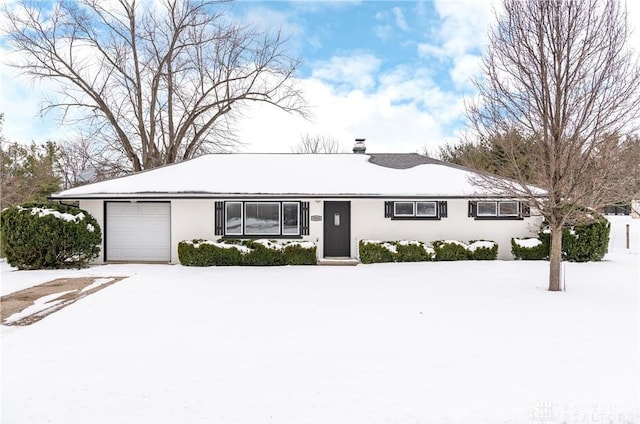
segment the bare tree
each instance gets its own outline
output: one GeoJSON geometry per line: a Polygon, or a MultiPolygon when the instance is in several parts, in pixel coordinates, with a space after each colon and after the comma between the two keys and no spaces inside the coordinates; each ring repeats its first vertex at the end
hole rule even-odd
{"type": "Polygon", "coordinates": [[[286,111],[305,114],[305,105],[294,77],[299,62],[285,53],[285,40],[278,34],[267,34],[231,21],[221,10],[222,0],[167,0],[139,3],[134,0],[118,0],[111,2],[92,0],[62,1],[55,3],[22,0],[17,6],[10,3],[4,7],[6,24],[3,30],[5,39],[20,56],[12,64],[34,79],[52,81],[59,87],[58,95],[43,104],[42,113],[59,109],[63,120],[94,131],[97,138],[93,140],[107,148],[124,152],[134,172],[190,158],[209,151],[227,151],[236,145],[231,126],[238,108],[248,101],[265,102],[286,111]]]}
{"type": "Polygon", "coordinates": [[[584,208],[596,208],[630,198],[640,172],[640,158],[637,140],[630,136],[637,128],[640,106],[640,69],[634,52],[628,47],[628,25],[625,8],[616,0],[503,0],[503,12],[497,15],[497,22],[490,33],[488,47],[482,62],[483,78],[476,81],[480,97],[467,110],[473,129],[470,133],[482,143],[491,140],[501,151],[501,174],[512,180],[500,180],[485,174],[477,183],[499,192],[528,199],[549,223],[551,236],[549,291],[560,291],[562,227],[585,217],[584,208]],[[518,133],[527,141],[524,145],[508,134],[518,133]],[[542,192],[527,184],[542,188],[542,192]]]}
{"type": "Polygon", "coordinates": [[[58,152],[55,163],[55,171],[61,177],[62,188],[66,189],[85,184],[125,175],[129,168],[127,158],[120,152],[105,148],[101,145],[92,142],[91,137],[81,136],[57,144],[58,152]]]}
{"type": "Polygon", "coordinates": [[[344,153],[344,149],[340,145],[340,144],[335,138],[325,135],[318,135],[312,136],[307,133],[301,137],[299,143],[291,148],[293,153],[344,153]]]}

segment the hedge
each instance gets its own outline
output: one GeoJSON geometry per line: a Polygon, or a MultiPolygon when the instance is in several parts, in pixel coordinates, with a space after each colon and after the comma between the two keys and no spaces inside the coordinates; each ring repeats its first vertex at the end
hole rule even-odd
{"type": "Polygon", "coordinates": [[[178,247],[178,253],[180,264],[187,266],[266,266],[289,265],[313,265],[317,263],[315,244],[309,242],[258,240],[230,240],[212,241],[200,239],[179,242],[178,247]]]}
{"type": "Polygon", "coordinates": [[[520,260],[546,260],[549,256],[549,250],[548,239],[546,243],[538,238],[511,238],[511,251],[515,259],[520,260]]]}
{"type": "Polygon", "coordinates": [[[471,259],[471,255],[466,244],[455,240],[437,240],[432,243],[435,254],[435,261],[451,261],[471,259]]]}
{"type": "MultiPolygon", "coordinates": [[[[590,221],[582,225],[567,226],[563,228],[562,241],[562,254],[563,260],[574,262],[601,261],[607,252],[610,232],[610,223],[602,214],[591,212],[584,217],[590,221]]],[[[512,253],[516,259],[545,260],[549,258],[550,244],[550,233],[546,223],[543,223],[537,239],[512,239],[512,253]]]]}
{"type": "Polygon", "coordinates": [[[50,203],[26,203],[4,209],[0,215],[0,236],[3,246],[3,252],[9,264],[22,270],[69,268],[79,268],[84,267],[93,259],[99,255],[102,238],[99,224],[88,212],[73,206],[50,203]]]}
{"type": "Polygon", "coordinates": [[[496,260],[498,255],[498,245],[495,241],[481,240],[471,241],[467,247],[469,259],[478,260],[496,260]]]}

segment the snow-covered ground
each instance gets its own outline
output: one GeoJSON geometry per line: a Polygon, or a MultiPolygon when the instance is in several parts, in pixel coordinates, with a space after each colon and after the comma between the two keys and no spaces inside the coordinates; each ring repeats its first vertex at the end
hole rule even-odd
{"type": "Polygon", "coordinates": [[[14,271],[2,262],[2,294],[64,276],[131,276],[27,327],[2,327],[2,423],[36,424],[193,423],[350,423],[576,423],[640,423],[639,280],[640,220],[613,217],[612,250],[602,263],[565,264],[566,293],[546,292],[548,263],[508,261],[361,265],[354,267],[194,268],[164,265],[106,265],[78,271],[14,271]],[[631,250],[625,250],[624,225],[632,225],[631,250]]]}

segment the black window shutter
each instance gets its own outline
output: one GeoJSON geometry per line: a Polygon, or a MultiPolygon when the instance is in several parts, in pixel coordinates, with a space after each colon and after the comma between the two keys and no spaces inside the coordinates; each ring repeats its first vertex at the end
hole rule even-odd
{"type": "Polygon", "coordinates": [[[439,208],[438,215],[440,218],[446,218],[447,216],[448,208],[447,201],[439,201],[438,204],[439,208]]]}
{"type": "Polygon", "coordinates": [[[214,231],[215,235],[224,235],[224,202],[220,201],[215,201],[215,227],[214,231]]]}
{"type": "Polygon", "coordinates": [[[388,218],[393,217],[393,206],[394,202],[390,201],[386,201],[385,204],[385,215],[384,213],[385,218],[388,218]]]}
{"type": "Polygon", "coordinates": [[[301,219],[300,225],[300,229],[301,235],[309,235],[309,223],[310,219],[309,214],[309,202],[301,202],[300,208],[301,212],[300,221],[301,219]]]}
{"type": "Polygon", "coordinates": [[[521,212],[521,216],[524,217],[530,217],[531,215],[530,211],[530,207],[529,203],[525,202],[520,202],[521,212]]]}
{"type": "Polygon", "coordinates": [[[468,217],[477,217],[477,202],[473,201],[469,201],[468,206],[468,217]]]}

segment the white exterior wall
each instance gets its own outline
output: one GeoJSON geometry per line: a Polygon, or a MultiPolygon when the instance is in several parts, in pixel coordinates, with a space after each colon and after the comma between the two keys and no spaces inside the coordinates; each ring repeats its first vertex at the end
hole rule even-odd
{"type": "Polygon", "coordinates": [[[640,218],[640,198],[632,200],[631,205],[631,217],[634,218],[640,218]]]}
{"type": "Polygon", "coordinates": [[[439,220],[394,220],[384,217],[384,199],[374,199],[372,200],[352,200],[351,205],[351,242],[352,256],[356,258],[359,239],[371,239],[391,241],[400,240],[417,240],[429,243],[435,240],[452,239],[464,242],[481,239],[496,241],[499,246],[498,259],[512,259],[511,250],[511,238],[536,236],[541,221],[540,217],[534,216],[520,220],[478,220],[468,217],[468,199],[448,199],[448,216],[439,220]]]}
{"type": "MultiPolygon", "coordinates": [[[[540,216],[534,216],[520,220],[477,220],[468,217],[468,199],[448,199],[448,217],[437,220],[394,220],[384,217],[384,199],[351,199],[351,257],[358,258],[358,244],[361,239],[394,240],[419,240],[427,243],[441,239],[453,239],[465,242],[478,239],[493,240],[499,244],[499,259],[512,259],[510,238],[536,236],[541,220],[540,216]]],[[[173,199],[171,203],[171,263],[179,263],[177,250],[179,241],[200,238],[214,240],[221,237],[215,235],[215,199],[173,199]]],[[[318,257],[322,259],[324,250],[323,236],[324,232],[324,201],[346,201],[350,199],[325,199],[319,200],[309,199],[309,213],[311,217],[322,217],[321,221],[311,219],[309,235],[301,238],[316,243],[318,257]]],[[[100,257],[93,262],[102,264],[104,248],[104,200],[82,200],[79,205],[94,216],[103,230],[103,241],[100,257]]]]}
{"type": "Polygon", "coordinates": [[[177,199],[171,201],[171,263],[179,264],[178,253],[178,243],[184,240],[203,239],[213,240],[220,237],[214,235],[215,229],[215,201],[212,199],[177,199]]]}
{"type": "Polygon", "coordinates": [[[79,207],[84,210],[91,214],[96,220],[100,226],[102,234],[102,239],[100,247],[100,255],[90,263],[99,264],[104,262],[104,242],[105,238],[104,231],[105,227],[104,214],[104,200],[79,200],[79,207]]]}

